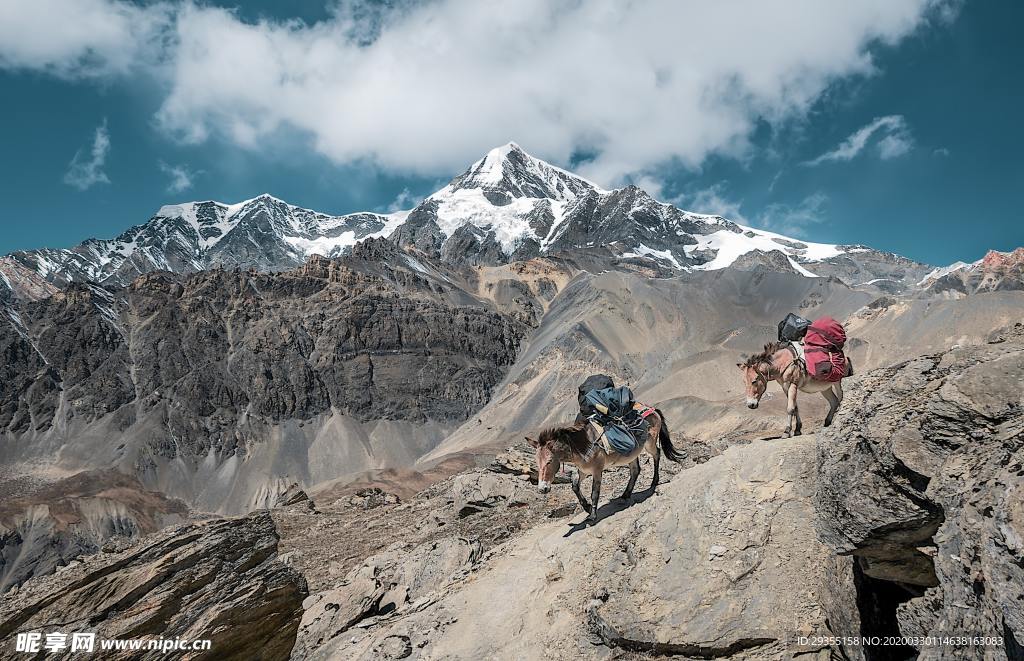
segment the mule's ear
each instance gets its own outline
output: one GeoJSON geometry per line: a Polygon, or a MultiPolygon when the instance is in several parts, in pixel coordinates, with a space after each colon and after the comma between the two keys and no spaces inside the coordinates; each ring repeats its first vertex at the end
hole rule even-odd
{"type": "Polygon", "coordinates": [[[527,442],[533,447],[535,448],[539,448],[541,443],[537,440],[527,436],[528,437],[524,437],[527,442]]]}
{"type": "Polygon", "coordinates": [[[736,363],[736,366],[740,369],[742,370],[746,368],[745,367],[744,363],[740,362],[742,363],[736,363]]]}

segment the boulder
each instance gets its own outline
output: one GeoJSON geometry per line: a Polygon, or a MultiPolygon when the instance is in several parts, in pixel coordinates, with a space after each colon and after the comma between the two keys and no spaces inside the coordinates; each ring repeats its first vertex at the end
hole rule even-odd
{"type": "MultiPolygon", "coordinates": [[[[269,513],[263,512],[236,519],[221,519],[167,529],[151,536],[125,550],[98,554],[73,563],[52,575],[28,580],[18,591],[0,597],[0,647],[13,650],[18,632],[94,632],[97,638],[174,638],[211,640],[211,651],[191,658],[230,659],[287,659],[293,646],[307,591],[305,580],[293,570],[276,560],[278,537],[269,513]]],[[[156,651],[130,658],[164,658],[156,651]]]]}

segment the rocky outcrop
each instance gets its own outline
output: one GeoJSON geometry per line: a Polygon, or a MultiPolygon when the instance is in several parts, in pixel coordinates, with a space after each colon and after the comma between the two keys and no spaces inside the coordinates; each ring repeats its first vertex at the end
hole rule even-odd
{"type": "MultiPolygon", "coordinates": [[[[832,548],[843,556],[832,569],[830,610],[841,635],[989,636],[1001,638],[1003,644],[987,649],[957,645],[925,646],[904,653],[920,653],[920,658],[980,658],[984,653],[1019,658],[1024,640],[1024,426],[1024,327],[1018,325],[994,336],[994,344],[954,348],[867,373],[849,392],[837,424],[819,436],[819,488],[816,498],[819,535],[832,548]]],[[[886,658],[893,650],[853,647],[845,651],[852,658],[886,658]]]]}
{"type": "MultiPolygon", "coordinates": [[[[210,639],[211,649],[188,658],[227,659],[287,659],[292,649],[307,591],[303,577],[276,560],[278,538],[269,514],[265,512],[237,519],[226,519],[168,529],[119,552],[99,554],[68,566],[53,576],[34,579],[0,598],[0,642],[5,650],[14,649],[14,638],[21,632],[95,632],[97,639],[156,638],[210,639]]],[[[104,658],[163,658],[163,652],[142,653],[107,654],[104,658]]]]}
{"type": "Polygon", "coordinates": [[[0,257],[0,304],[18,299],[27,300],[37,300],[51,295],[57,291],[57,287],[50,283],[36,271],[23,265],[11,256],[0,257]]]}

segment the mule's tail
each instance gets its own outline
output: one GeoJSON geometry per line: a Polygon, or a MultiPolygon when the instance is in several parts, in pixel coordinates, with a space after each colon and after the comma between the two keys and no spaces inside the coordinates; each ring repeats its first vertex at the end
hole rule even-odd
{"type": "Polygon", "coordinates": [[[679,463],[685,458],[685,454],[678,451],[674,446],[671,439],[664,413],[658,409],[654,409],[661,419],[661,425],[659,435],[659,439],[661,447],[666,457],[673,462],[679,463]]]}

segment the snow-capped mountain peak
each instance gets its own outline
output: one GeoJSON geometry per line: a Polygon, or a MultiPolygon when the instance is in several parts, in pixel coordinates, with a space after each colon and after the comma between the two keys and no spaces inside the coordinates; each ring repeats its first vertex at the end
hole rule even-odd
{"type": "Polygon", "coordinates": [[[329,257],[342,254],[364,239],[384,236],[452,263],[493,264],[558,252],[590,251],[621,262],[637,261],[679,270],[714,270],[731,266],[791,271],[806,276],[838,275],[853,283],[876,283],[877,288],[912,286],[931,269],[907,259],[867,248],[801,241],[756,228],[741,226],[719,216],[689,212],[659,201],[634,185],[608,191],[581,177],[527,154],[518,144],[509,143],[491,150],[451,182],[411,210],[386,215],[367,212],[335,216],[296,206],[266,193],[231,205],[211,200],[163,205],[151,219],[110,240],[90,239],[71,249],[46,249],[13,253],[9,259],[53,285],[85,280],[122,285],[142,273],[155,270],[190,271],[222,266],[274,270],[295,267],[315,252],[329,257]]]}
{"type": "Polygon", "coordinates": [[[442,197],[460,190],[480,190],[495,204],[507,203],[514,198],[550,199],[563,202],[574,200],[592,191],[605,192],[594,183],[528,154],[513,141],[493,149],[445,187],[430,197],[442,197]]]}

